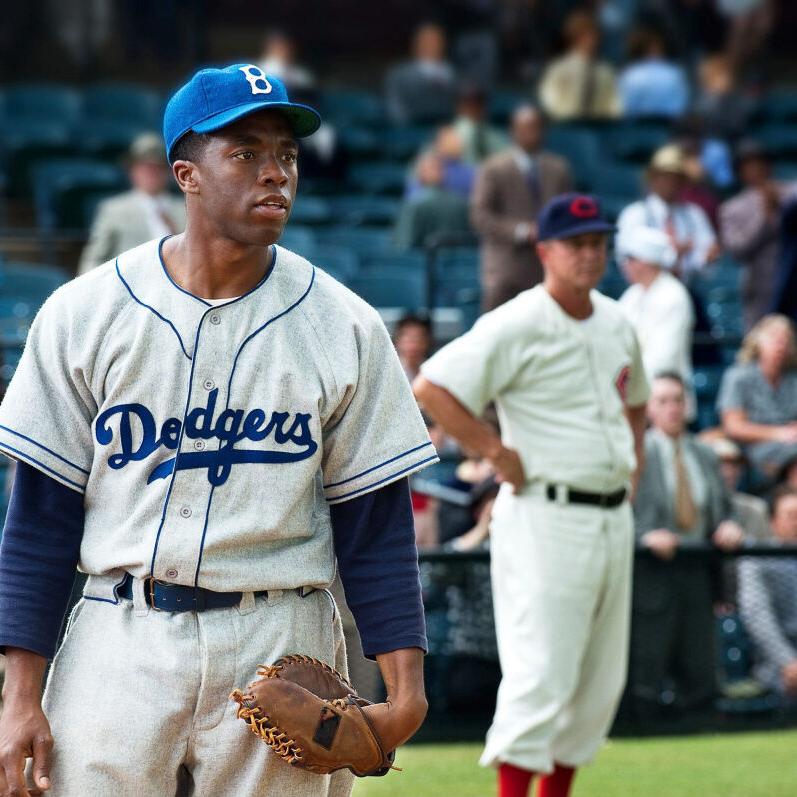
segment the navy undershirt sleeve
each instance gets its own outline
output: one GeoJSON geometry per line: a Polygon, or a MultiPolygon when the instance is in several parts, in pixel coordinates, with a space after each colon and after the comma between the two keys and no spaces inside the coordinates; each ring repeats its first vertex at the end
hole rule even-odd
{"type": "Polygon", "coordinates": [[[402,648],[416,647],[428,651],[419,575],[412,510],[408,479],[404,478],[357,498],[330,506],[335,548],[339,570],[347,602],[356,622],[365,655],[370,658],[402,648]]]}
{"type": "Polygon", "coordinates": [[[47,658],[53,657],[75,576],[84,524],[83,496],[29,465],[19,461],[17,468],[0,549],[0,653],[8,646],[30,650],[47,658]]]}

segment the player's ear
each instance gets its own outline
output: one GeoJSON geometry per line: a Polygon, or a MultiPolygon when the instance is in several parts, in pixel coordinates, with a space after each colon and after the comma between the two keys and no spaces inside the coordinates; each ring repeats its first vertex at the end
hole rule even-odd
{"type": "Polygon", "coordinates": [[[175,179],[181,191],[185,194],[195,194],[199,192],[199,184],[198,173],[196,164],[191,161],[185,160],[176,160],[172,166],[172,171],[175,179]]]}

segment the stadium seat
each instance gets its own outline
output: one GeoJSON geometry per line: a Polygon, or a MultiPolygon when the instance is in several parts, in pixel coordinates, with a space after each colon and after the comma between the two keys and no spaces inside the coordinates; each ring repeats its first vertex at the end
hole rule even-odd
{"type": "Polygon", "coordinates": [[[149,88],[132,84],[110,83],[91,86],[83,91],[83,118],[89,122],[110,121],[122,123],[157,131],[161,127],[162,100],[157,92],[149,88]]]}
{"type": "Polygon", "coordinates": [[[479,302],[481,295],[481,284],[478,275],[454,271],[446,273],[436,273],[432,285],[432,306],[436,308],[443,307],[459,307],[479,302]]]}
{"type": "Polygon", "coordinates": [[[379,126],[383,124],[386,116],[383,103],[381,97],[366,91],[346,90],[325,90],[322,104],[325,117],[341,127],[352,124],[379,126]]]}
{"type": "Polygon", "coordinates": [[[491,120],[499,124],[506,124],[509,119],[516,108],[525,103],[529,103],[533,100],[529,94],[521,92],[504,90],[496,90],[490,98],[489,107],[489,113],[491,120]]]}
{"type": "Polygon", "coordinates": [[[61,268],[54,266],[17,262],[6,262],[0,270],[0,282],[4,297],[12,298],[18,305],[24,305],[29,308],[24,317],[30,317],[53,291],[69,280],[69,275],[61,268]]]}
{"type": "Polygon", "coordinates": [[[329,223],[332,219],[332,213],[330,204],[325,198],[303,195],[297,196],[297,198],[291,210],[290,218],[293,223],[316,225],[329,223]]]}
{"type": "Polygon", "coordinates": [[[409,310],[416,310],[427,306],[425,280],[423,274],[413,274],[398,270],[394,273],[383,272],[375,276],[363,275],[358,276],[349,281],[349,287],[353,290],[372,306],[380,308],[394,307],[409,310]]]}
{"type": "Polygon", "coordinates": [[[353,249],[362,259],[372,254],[380,254],[392,251],[391,231],[386,229],[377,227],[361,227],[335,226],[317,230],[319,243],[353,249]]]}
{"type": "Polygon", "coordinates": [[[349,180],[353,189],[368,195],[375,195],[385,194],[399,196],[404,192],[408,176],[406,167],[399,163],[377,162],[353,164],[349,171],[349,180]]]}
{"type": "Polygon", "coordinates": [[[379,138],[381,150],[388,156],[395,159],[405,161],[412,159],[425,147],[431,143],[434,137],[436,128],[427,126],[400,126],[385,129],[379,138]]]}
{"type": "Polygon", "coordinates": [[[319,246],[314,249],[313,263],[342,282],[346,283],[360,271],[360,260],[356,252],[346,248],[329,246],[319,246]]]}
{"type": "Polygon", "coordinates": [[[396,219],[401,205],[400,200],[390,197],[381,197],[357,195],[344,195],[334,199],[332,207],[335,218],[338,222],[356,225],[366,224],[381,225],[393,225],[396,219]]]}
{"type": "Polygon", "coordinates": [[[756,133],[756,137],[776,158],[794,159],[797,155],[797,129],[793,124],[783,123],[770,123],[761,126],[756,133]]]}
{"type": "Polygon", "coordinates": [[[377,157],[381,151],[381,145],[379,137],[371,130],[367,128],[350,125],[346,125],[337,131],[339,142],[342,148],[351,155],[358,158],[367,157],[377,157]]]}
{"type": "Polygon", "coordinates": [[[310,227],[289,224],[284,230],[278,242],[283,247],[311,260],[313,259],[316,242],[316,235],[314,230],[310,227]]]}
{"type": "Polygon", "coordinates": [[[669,135],[668,129],[665,125],[640,122],[625,122],[617,125],[607,134],[605,142],[611,155],[618,160],[641,165],[648,163],[655,150],[667,143],[669,135]]]}
{"type": "Polygon", "coordinates": [[[83,228],[87,222],[84,204],[87,197],[101,192],[123,191],[128,185],[127,177],[120,168],[103,162],[85,159],[48,160],[34,167],[34,193],[37,222],[42,229],[69,228],[83,228]]]}
{"type": "Polygon", "coordinates": [[[480,258],[478,250],[474,247],[444,247],[437,250],[434,261],[436,273],[443,275],[455,271],[460,274],[464,274],[478,278],[480,258]]]}
{"type": "Polygon", "coordinates": [[[56,119],[59,124],[73,125],[78,122],[81,114],[81,96],[76,90],[63,85],[44,83],[18,84],[7,88],[5,98],[5,111],[7,118],[18,122],[27,121],[47,122],[56,119]]]}
{"type": "Polygon", "coordinates": [[[642,170],[637,166],[620,162],[605,162],[592,171],[589,189],[601,199],[605,196],[620,197],[625,204],[629,204],[639,198],[643,191],[643,177],[642,170]]]}
{"type": "Polygon", "coordinates": [[[591,184],[593,172],[601,164],[602,160],[598,134],[594,130],[584,126],[560,124],[551,126],[546,135],[545,148],[567,159],[579,189],[585,189],[591,184]]]}
{"type": "Polygon", "coordinates": [[[765,96],[759,107],[759,115],[765,120],[769,122],[783,122],[797,120],[797,92],[792,89],[782,89],[771,91],[765,96]]]}
{"type": "Polygon", "coordinates": [[[17,198],[29,198],[33,192],[32,169],[41,160],[77,155],[77,149],[73,140],[72,131],[68,125],[57,120],[6,119],[0,120],[0,136],[3,167],[6,178],[8,195],[17,198]]]}
{"type": "Polygon", "coordinates": [[[75,134],[75,139],[78,143],[82,154],[109,160],[118,160],[126,153],[134,139],[140,134],[152,130],[149,125],[125,121],[118,121],[102,119],[94,121],[89,120],[82,122],[75,134]]]}
{"type": "Polygon", "coordinates": [[[413,251],[411,252],[392,252],[372,253],[362,256],[361,274],[369,276],[374,276],[382,273],[400,271],[404,273],[425,274],[427,261],[425,253],[413,251]]]}

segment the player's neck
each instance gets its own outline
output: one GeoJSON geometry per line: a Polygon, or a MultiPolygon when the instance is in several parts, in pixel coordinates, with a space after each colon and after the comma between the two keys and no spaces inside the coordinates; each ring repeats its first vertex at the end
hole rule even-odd
{"type": "Polygon", "coordinates": [[[187,231],[184,235],[175,236],[164,242],[162,252],[165,268],[174,282],[183,289],[196,296],[208,299],[234,298],[243,295],[252,289],[261,281],[272,264],[271,247],[246,246],[221,238],[198,239],[187,231]]]}
{"type": "Polygon", "coordinates": [[[560,306],[565,313],[577,320],[584,320],[592,315],[593,307],[590,295],[590,289],[581,290],[554,282],[548,278],[543,285],[549,294],[560,306]]]}

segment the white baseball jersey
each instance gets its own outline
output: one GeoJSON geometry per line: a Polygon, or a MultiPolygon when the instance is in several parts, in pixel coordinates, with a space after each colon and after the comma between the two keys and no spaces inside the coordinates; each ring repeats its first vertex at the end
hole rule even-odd
{"type": "MultiPolygon", "coordinates": [[[[438,460],[388,334],[376,312],[342,285],[294,253],[275,246],[274,263],[266,278],[246,295],[217,306],[185,292],[168,277],[156,239],[137,248],[60,288],[48,299],[33,324],[25,350],[0,411],[0,449],[85,495],[85,527],[80,556],[81,569],[93,575],[147,577],[220,591],[246,591],[329,584],[334,576],[333,540],[327,504],[355,498],[438,460]]],[[[91,596],[114,601],[113,578],[106,578],[107,594],[91,596]]]]}
{"type": "Polygon", "coordinates": [[[567,315],[541,284],[481,317],[472,330],[443,348],[422,366],[421,372],[432,382],[447,389],[477,416],[489,401],[495,400],[505,443],[518,450],[528,481],[545,480],[588,491],[607,493],[626,485],[635,466],[632,432],[623,414],[624,402],[633,407],[646,403],[648,387],[635,334],[614,300],[592,291],[593,314],[584,322],[567,315]]]}

